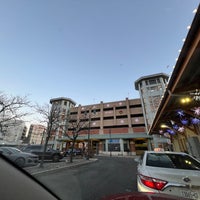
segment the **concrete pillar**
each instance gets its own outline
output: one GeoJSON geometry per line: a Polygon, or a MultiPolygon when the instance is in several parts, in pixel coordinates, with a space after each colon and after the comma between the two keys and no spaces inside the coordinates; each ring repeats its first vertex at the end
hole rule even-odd
{"type": "Polygon", "coordinates": [[[135,145],[135,143],[132,139],[129,144],[130,148],[130,152],[136,152],[135,145]]]}
{"type": "Polygon", "coordinates": [[[100,108],[100,127],[99,134],[103,134],[103,113],[104,115],[103,108],[103,101],[101,101],[100,108]]]}
{"type": "Polygon", "coordinates": [[[103,151],[104,150],[103,147],[103,142],[101,140],[99,143],[99,151],[103,151]]]}
{"type": "Polygon", "coordinates": [[[105,151],[108,152],[108,140],[105,140],[105,151]]]}
{"type": "Polygon", "coordinates": [[[124,152],[124,143],[123,139],[120,139],[120,151],[123,152],[124,152]]]}

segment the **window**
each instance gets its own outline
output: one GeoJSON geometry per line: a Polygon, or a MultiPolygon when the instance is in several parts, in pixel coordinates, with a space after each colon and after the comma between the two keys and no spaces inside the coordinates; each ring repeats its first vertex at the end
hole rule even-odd
{"type": "Polygon", "coordinates": [[[156,79],[150,79],[149,82],[150,85],[156,84],[156,79]]]}
{"type": "Polygon", "coordinates": [[[199,163],[191,157],[187,155],[181,154],[171,154],[153,153],[149,153],[147,154],[147,158],[146,165],[149,166],[157,167],[170,168],[180,169],[195,170],[200,170],[200,163],[199,163]]]}

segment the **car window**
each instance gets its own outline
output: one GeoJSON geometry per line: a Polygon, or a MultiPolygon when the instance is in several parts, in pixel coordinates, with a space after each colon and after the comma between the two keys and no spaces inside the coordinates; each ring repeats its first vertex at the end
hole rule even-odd
{"type": "Polygon", "coordinates": [[[12,152],[5,148],[0,148],[0,152],[1,150],[2,152],[8,154],[12,152]]]}
{"type": "Polygon", "coordinates": [[[188,155],[174,154],[163,154],[157,153],[159,154],[153,153],[148,153],[147,156],[146,164],[147,166],[158,167],[168,168],[183,169],[196,170],[200,170],[200,163],[189,156],[188,155]]]}

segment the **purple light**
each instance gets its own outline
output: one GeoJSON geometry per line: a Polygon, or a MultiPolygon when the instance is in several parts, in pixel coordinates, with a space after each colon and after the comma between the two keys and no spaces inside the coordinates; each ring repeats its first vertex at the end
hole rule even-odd
{"type": "Polygon", "coordinates": [[[196,118],[191,118],[191,123],[194,124],[199,124],[200,122],[200,120],[196,118]]]}
{"type": "Polygon", "coordinates": [[[181,117],[185,116],[184,112],[182,111],[184,110],[178,110],[177,113],[178,116],[181,117]]]}
{"type": "Polygon", "coordinates": [[[173,129],[178,130],[179,128],[179,127],[176,123],[174,126],[173,124],[173,129]]]}
{"type": "Polygon", "coordinates": [[[189,120],[185,119],[181,119],[183,120],[180,120],[183,125],[187,125],[189,122],[189,120]]]}
{"type": "Polygon", "coordinates": [[[176,132],[170,129],[167,129],[167,132],[172,135],[176,134],[174,133],[176,132]]]}

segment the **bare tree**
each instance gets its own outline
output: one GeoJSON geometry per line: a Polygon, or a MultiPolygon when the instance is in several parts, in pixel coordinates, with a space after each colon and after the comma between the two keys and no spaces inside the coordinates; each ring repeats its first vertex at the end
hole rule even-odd
{"type": "Polygon", "coordinates": [[[80,118],[76,119],[74,119],[70,116],[70,112],[69,111],[64,119],[65,120],[65,126],[63,126],[64,130],[64,136],[67,136],[71,142],[71,145],[70,150],[71,148],[70,157],[70,161],[72,164],[73,160],[73,155],[75,144],[77,139],[80,134],[85,132],[87,125],[88,127],[88,122],[85,117],[80,118]]]}
{"type": "Polygon", "coordinates": [[[62,113],[61,109],[57,106],[51,106],[48,104],[44,104],[46,105],[41,106],[37,104],[35,107],[35,109],[37,112],[37,113],[41,114],[42,118],[42,120],[40,120],[41,123],[46,124],[47,128],[46,130],[46,134],[44,148],[42,157],[40,165],[40,167],[43,167],[44,160],[44,156],[47,149],[48,142],[52,135],[53,136],[54,136],[56,132],[59,128],[61,125],[61,119],[62,113]]]}
{"type": "Polygon", "coordinates": [[[0,92],[0,132],[3,132],[3,130],[5,127],[14,126],[16,121],[17,120],[21,120],[23,116],[24,117],[30,114],[30,112],[24,111],[26,107],[30,107],[30,103],[27,98],[27,96],[22,96],[24,97],[18,96],[9,96],[2,92],[0,92]]]}
{"type": "Polygon", "coordinates": [[[80,116],[78,118],[74,118],[70,115],[70,111],[64,110],[58,105],[54,103],[51,107],[49,104],[47,104],[43,106],[36,105],[35,108],[37,112],[38,113],[42,115],[42,119],[44,119],[39,122],[44,123],[46,123],[47,128],[45,141],[44,150],[40,166],[42,167],[43,166],[44,158],[44,154],[47,148],[48,142],[51,136],[55,136],[58,131],[60,135],[68,137],[71,142],[70,162],[73,162],[73,153],[76,141],[78,137],[81,133],[85,133],[89,123],[87,118],[86,120],[86,115],[80,116]]]}

